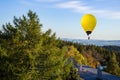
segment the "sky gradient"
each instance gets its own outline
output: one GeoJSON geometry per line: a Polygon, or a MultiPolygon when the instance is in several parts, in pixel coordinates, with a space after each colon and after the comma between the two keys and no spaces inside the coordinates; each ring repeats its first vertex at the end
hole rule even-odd
{"type": "Polygon", "coordinates": [[[82,28],[80,22],[81,19],[84,14],[89,13],[94,14],[97,20],[97,23],[96,27],[91,35],[91,39],[108,40],[120,40],[120,0],[1,0],[0,3],[0,29],[2,29],[2,25],[8,22],[11,22],[12,24],[13,18],[14,16],[19,17],[23,15],[24,14],[26,15],[30,9],[31,10],[34,12],[36,12],[40,19],[40,23],[44,24],[43,25],[43,31],[45,31],[48,29],[52,29],[53,32],[56,32],[56,36],[62,38],[72,38],[83,39],[87,39],[87,35],[86,34],[82,28]]]}

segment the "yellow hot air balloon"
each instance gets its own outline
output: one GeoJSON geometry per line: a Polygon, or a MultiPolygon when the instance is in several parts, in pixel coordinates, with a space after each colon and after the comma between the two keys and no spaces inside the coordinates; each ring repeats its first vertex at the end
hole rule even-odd
{"type": "Polygon", "coordinates": [[[88,39],[90,39],[89,35],[91,34],[94,29],[96,25],[96,20],[95,16],[94,16],[91,14],[86,14],[82,17],[81,22],[81,24],[84,30],[88,36],[88,39]]]}

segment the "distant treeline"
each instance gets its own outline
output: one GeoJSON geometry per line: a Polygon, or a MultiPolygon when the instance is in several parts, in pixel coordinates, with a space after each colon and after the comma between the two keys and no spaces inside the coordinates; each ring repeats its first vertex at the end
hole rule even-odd
{"type": "Polygon", "coordinates": [[[104,48],[111,51],[115,51],[116,53],[120,53],[120,46],[103,46],[103,48],[104,48]]]}

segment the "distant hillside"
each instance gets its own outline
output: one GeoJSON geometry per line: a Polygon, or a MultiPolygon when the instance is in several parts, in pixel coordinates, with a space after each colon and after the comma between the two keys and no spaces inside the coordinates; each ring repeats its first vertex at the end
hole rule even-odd
{"type": "Polygon", "coordinates": [[[94,40],[80,39],[74,39],[62,38],[62,40],[75,42],[76,43],[80,43],[86,45],[90,45],[103,46],[120,46],[120,40],[94,40]]]}

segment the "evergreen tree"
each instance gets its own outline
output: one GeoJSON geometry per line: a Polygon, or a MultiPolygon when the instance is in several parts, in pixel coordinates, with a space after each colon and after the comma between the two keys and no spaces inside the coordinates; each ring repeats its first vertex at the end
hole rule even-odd
{"type": "Polygon", "coordinates": [[[45,80],[66,80],[70,75],[70,73],[72,65],[73,64],[69,63],[66,64],[68,58],[65,58],[66,50],[66,48],[64,47],[59,48],[60,43],[59,43],[60,41],[56,39],[55,34],[51,34],[51,30],[50,29],[47,31],[43,33],[41,30],[41,27],[42,25],[39,20],[37,15],[31,11],[29,11],[26,17],[24,14],[22,17],[18,18],[14,17],[13,24],[8,23],[5,25],[3,25],[3,31],[0,31],[0,73],[0,79],[3,80],[45,80]]]}
{"type": "MultiPolygon", "coordinates": [[[[5,48],[8,56],[5,60],[7,63],[7,68],[4,70],[3,71],[7,73],[9,74],[4,76],[9,76],[5,78],[7,79],[9,77],[10,80],[15,80],[13,79],[21,80],[25,80],[32,79],[36,80],[38,76],[38,72],[36,68],[38,64],[37,57],[39,56],[40,48],[41,48],[40,29],[41,24],[39,23],[39,19],[37,17],[36,13],[34,13],[31,11],[30,10],[27,16],[23,16],[19,18],[14,17],[14,25],[12,25],[9,23],[5,25],[3,25],[3,30],[5,30],[0,32],[2,32],[0,36],[1,43],[1,47],[5,48]]],[[[5,62],[4,64],[6,64],[5,62]]]]}
{"type": "Polygon", "coordinates": [[[120,76],[120,69],[118,63],[116,59],[116,54],[114,53],[112,53],[112,55],[109,61],[107,66],[106,71],[112,74],[120,76]]]}

